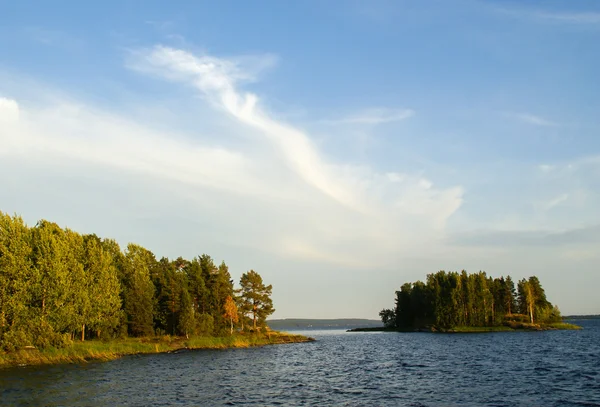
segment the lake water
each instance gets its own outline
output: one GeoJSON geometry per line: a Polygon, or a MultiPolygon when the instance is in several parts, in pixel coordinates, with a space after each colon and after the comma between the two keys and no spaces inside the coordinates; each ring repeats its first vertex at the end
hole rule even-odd
{"type": "Polygon", "coordinates": [[[382,333],[349,333],[338,331],[306,331],[318,341],[311,343],[216,351],[193,351],[180,353],[126,357],[112,362],[44,367],[28,367],[0,370],[0,405],[7,406],[371,406],[600,406],[600,320],[577,321],[586,328],[582,331],[564,331],[475,334],[382,333]]]}

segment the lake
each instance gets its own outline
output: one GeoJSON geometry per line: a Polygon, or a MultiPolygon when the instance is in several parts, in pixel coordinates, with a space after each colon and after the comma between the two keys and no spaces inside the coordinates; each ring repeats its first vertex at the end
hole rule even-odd
{"type": "Polygon", "coordinates": [[[0,405],[7,406],[390,406],[600,406],[600,320],[575,321],[586,329],[579,331],[511,332],[476,334],[386,333],[348,333],[340,331],[302,331],[316,338],[317,342],[245,349],[193,351],[171,354],[132,356],[109,362],[43,367],[25,367],[0,370],[0,405]]]}

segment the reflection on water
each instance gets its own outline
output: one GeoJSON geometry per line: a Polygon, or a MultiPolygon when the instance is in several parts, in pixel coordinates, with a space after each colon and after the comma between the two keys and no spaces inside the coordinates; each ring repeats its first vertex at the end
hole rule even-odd
{"type": "Polygon", "coordinates": [[[1,406],[221,406],[228,405],[263,406],[268,405],[291,406],[339,405],[352,406],[431,406],[446,405],[541,406],[600,405],[600,320],[579,321],[587,329],[580,331],[474,334],[380,333],[347,333],[340,331],[309,331],[318,342],[247,349],[194,351],[175,354],[133,356],[110,362],[46,367],[30,367],[0,370],[1,406]]]}

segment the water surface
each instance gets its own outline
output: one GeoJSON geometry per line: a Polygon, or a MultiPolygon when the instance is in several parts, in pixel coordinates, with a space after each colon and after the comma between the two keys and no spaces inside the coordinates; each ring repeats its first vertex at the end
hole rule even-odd
{"type": "Polygon", "coordinates": [[[600,406],[600,320],[577,321],[586,328],[582,331],[518,332],[475,334],[380,333],[348,333],[340,331],[309,331],[318,341],[313,343],[293,344],[246,349],[193,351],[175,354],[132,356],[109,362],[45,367],[29,367],[0,370],[0,405],[7,406],[345,406],[600,406]]]}

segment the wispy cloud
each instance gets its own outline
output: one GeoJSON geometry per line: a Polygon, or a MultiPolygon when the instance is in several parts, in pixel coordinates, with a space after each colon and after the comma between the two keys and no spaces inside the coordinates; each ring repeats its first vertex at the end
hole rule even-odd
{"type": "Polygon", "coordinates": [[[531,14],[537,18],[543,20],[558,22],[577,24],[600,24],[600,13],[596,12],[563,13],[551,12],[540,11],[536,11],[531,14]]]}
{"type": "Polygon", "coordinates": [[[411,109],[372,108],[338,119],[323,121],[327,124],[351,124],[374,125],[401,121],[409,118],[415,116],[415,111],[411,109]]]}
{"type": "Polygon", "coordinates": [[[517,18],[524,18],[540,22],[579,25],[596,25],[600,24],[600,13],[595,11],[566,12],[519,7],[515,8],[495,8],[497,12],[517,18]]]}
{"type": "Polygon", "coordinates": [[[557,123],[547,119],[540,116],[535,115],[527,113],[514,113],[509,115],[515,118],[529,124],[537,126],[548,127],[553,127],[558,125],[557,123]]]}
{"type": "Polygon", "coordinates": [[[551,199],[543,203],[542,206],[544,210],[549,210],[557,206],[566,201],[569,197],[569,195],[565,193],[551,199]]]}
{"type": "Polygon", "coordinates": [[[19,109],[18,104],[14,100],[2,97],[0,97],[0,123],[6,125],[17,122],[19,117],[19,109]]]}
{"type": "MultiPolygon", "coordinates": [[[[190,87],[203,98],[190,97],[191,103],[197,103],[194,115],[200,113],[209,118],[216,117],[227,122],[229,130],[208,138],[203,136],[203,119],[197,119],[197,125],[183,134],[165,130],[164,122],[160,127],[130,119],[127,111],[99,109],[84,102],[51,97],[41,98],[39,104],[20,103],[18,98],[0,99],[0,173],[20,163],[33,161],[54,171],[58,167],[70,166],[77,174],[86,174],[98,166],[114,169],[125,174],[136,174],[158,184],[167,183],[180,191],[170,196],[173,201],[195,202],[198,207],[186,209],[195,218],[200,210],[214,238],[292,257],[308,257],[315,261],[331,261],[348,267],[348,257],[355,266],[390,264],[399,252],[434,247],[422,243],[443,233],[447,220],[461,207],[463,190],[460,186],[440,187],[422,176],[419,168],[413,173],[375,170],[367,165],[351,165],[333,160],[321,151],[308,133],[297,126],[282,121],[263,107],[258,95],[242,90],[245,83],[258,80],[277,60],[270,55],[222,58],[211,55],[196,55],[185,50],[157,46],[133,52],[127,66],[137,71],[190,87]],[[231,221],[231,208],[239,208],[241,201],[244,208],[244,220],[231,221]]],[[[132,196],[127,199],[144,200],[142,196],[132,196]]]]}
{"type": "MultiPolygon", "coordinates": [[[[240,62],[222,59],[206,55],[197,56],[185,51],[162,46],[158,46],[151,49],[139,52],[130,65],[135,69],[156,74],[168,79],[183,82],[196,88],[216,106],[223,109],[241,122],[258,130],[283,153],[288,165],[306,182],[345,206],[361,212],[370,211],[366,191],[372,184],[367,179],[381,176],[369,173],[366,180],[359,175],[360,170],[327,162],[317,150],[309,136],[300,130],[288,124],[273,119],[259,105],[259,97],[251,93],[243,93],[238,90],[238,85],[249,78],[240,62]]],[[[378,115],[364,116],[353,120],[379,120],[398,120],[412,115],[408,111],[396,112],[377,111],[378,115]]],[[[448,216],[461,205],[457,195],[458,200],[450,205],[451,211],[443,210],[443,217],[448,216]]]]}
{"type": "Polygon", "coordinates": [[[170,29],[174,27],[174,22],[169,20],[146,20],[145,23],[146,24],[151,26],[158,30],[166,30],[170,29]]]}
{"type": "Polygon", "coordinates": [[[489,246],[500,246],[504,247],[519,246],[542,246],[551,247],[572,245],[594,243],[600,243],[600,225],[594,225],[592,226],[562,230],[483,230],[454,235],[451,240],[458,245],[489,246]]]}

